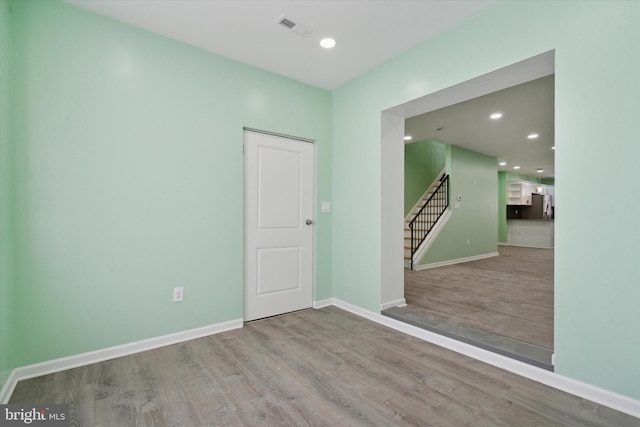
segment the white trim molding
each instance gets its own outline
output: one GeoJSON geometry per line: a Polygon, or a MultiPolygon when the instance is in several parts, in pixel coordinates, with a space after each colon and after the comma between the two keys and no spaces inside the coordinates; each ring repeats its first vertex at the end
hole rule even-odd
{"type": "Polygon", "coordinates": [[[397,300],[391,301],[384,303],[381,304],[381,311],[394,307],[404,307],[408,304],[406,304],[406,298],[402,298],[397,300]]]}
{"type": "Polygon", "coordinates": [[[0,403],[7,403],[18,381],[104,361],[153,349],[236,329],[243,327],[243,318],[224,322],[139,341],[89,352],[34,364],[14,369],[6,381],[0,393],[0,403]]]}
{"type": "Polygon", "coordinates": [[[518,247],[527,248],[542,249],[546,249],[553,250],[554,248],[553,246],[549,247],[550,246],[532,246],[528,245],[514,244],[502,242],[499,243],[500,246],[507,246],[518,247]]]}
{"type": "MultiPolygon", "coordinates": [[[[628,414],[640,418],[640,401],[591,385],[471,345],[446,337],[362,308],[335,298],[330,298],[314,302],[314,308],[318,309],[332,305],[349,312],[395,330],[483,362],[557,389],[628,414]]],[[[25,379],[99,362],[186,341],[243,327],[243,319],[235,319],[230,321],[131,343],[49,361],[14,369],[7,379],[0,393],[0,403],[7,403],[18,381],[25,379]]]]}
{"type": "Polygon", "coordinates": [[[7,404],[13,392],[18,381],[16,377],[16,370],[14,369],[10,374],[6,380],[0,392],[0,404],[7,404]]]}
{"type": "Polygon", "coordinates": [[[333,305],[335,305],[335,301],[334,298],[323,299],[325,300],[314,301],[313,304],[313,308],[315,309],[319,309],[333,305]]]}
{"type": "Polygon", "coordinates": [[[499,255],[498,251],[469,257],[468,257],[449,260],[427,264],[421,265],[414,265],[414,271],[422,270],[440,267],[462,263],[484,259],[494,257],[499,255]]]}
{"type": "Polygon", "coordinates": [[[418,264],[424,257],[430,248],[436,240],[443,229],[452,216],[453,215],[451,210],[448,208],[436,222],[431,230],[416,252],[413,257],[414,270],[418,270],[420,268],[415,268],[418,264]]]}
{"type": "Polygon", "coordinates": [[[631,415],[640,418],[640,401],[627,396],[622,395],[548,371],[538,367],[449,338],[362,308],[334,298],[334,306],[349,312],[401,332],[456,352],[554,388],[631,415]]]}

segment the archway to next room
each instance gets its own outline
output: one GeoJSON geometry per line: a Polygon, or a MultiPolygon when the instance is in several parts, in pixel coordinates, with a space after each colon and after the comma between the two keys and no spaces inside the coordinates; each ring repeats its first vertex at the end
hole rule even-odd
{"type": "MultiPolygon", "coordinates": [[[[409,118],[423,116],[474,100],[512,87],[524,87],[531,82],[553,80],[554,68],[554,52],[549,52],[540,55],[398,106],[382,113],[382,174],[383,178],[382,195],[382,236],[383,240],[382,269],[382,297],[384,313],[398,319],[462,341],[548,369],[552,369],[553,314],[552,310],[553,292],[553,276],[551,272],[551,306],[550,310],[551,322],[548,326],[551,345],[539,346],[539,342],[532,343],[522,342],[505,337],[484,334],[486,328],[473,329],[463,324],[449,324],[442,318],[429,317],[426,312],[420,313],[414,310],[398,308],[405,303],[405,271],[402,264],[404,244],[404,187],[404,147],[405,123],[409,123],[408,128],[412,127],[409,118]]],[[[544,255],[553,267],[553,249],[544,255]]],[[[505,213],[506,206],[498,214],[500,219],[505,213]]],[[[504,242],[503,238],[496,237],[495,246],[499,240],[504,242]]],[[[436,268],[429,275],[436,276],[436,268]]],[[[407,301],[413,297],[407,294],[407,301]]],[[[502,247],[506,252],[510,247],[502,247]]],[[[503,181],[505,175],[503,167],[503,181]]]]}

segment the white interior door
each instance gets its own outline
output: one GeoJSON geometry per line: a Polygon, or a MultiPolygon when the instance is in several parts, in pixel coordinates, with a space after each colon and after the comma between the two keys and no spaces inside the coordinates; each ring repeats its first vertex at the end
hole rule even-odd
{"type": "Polygon", "coordinates": [[[313,143],[245,130],[244,138],[245,170],[245,278],[244,321],[252,320],[311,307],[312,303],[313,227],[313,206],[314,148],[313,143]]]}

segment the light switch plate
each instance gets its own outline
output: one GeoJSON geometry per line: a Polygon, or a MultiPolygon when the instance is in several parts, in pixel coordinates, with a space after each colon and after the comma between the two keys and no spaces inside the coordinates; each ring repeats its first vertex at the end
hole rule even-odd
{"type": "Polygon", "coordinates": [[[329,202],[322,202],[322,213],[327,213],[331,211],[331,203],[329,202]]]}

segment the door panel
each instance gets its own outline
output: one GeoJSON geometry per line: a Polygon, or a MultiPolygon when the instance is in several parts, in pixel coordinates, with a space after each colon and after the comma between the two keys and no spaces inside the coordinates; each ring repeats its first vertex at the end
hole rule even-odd
{"type": "Polygon", "coordinates": [[[263,146],[258,146],[258,228],[263,229],[271,228],[276,229],[296,229],[300,227],[301,186],[300,177],[301,158],[300,153],[279,149],[275,149],[263,146]]]}
{"type": "Polygon", "coordinates": [[[299,247],[291,247],[287,248],[268,248],[258,249],[257,256],[257,295],[259,296],[275,292],[282,291],[296,290],[300,287],[301,252],[299,247]]]}
{"type": "Polygon", "coordinates": [[[312,143],[249,131],[245,131],[245,281],[244,320],[252,320],[310,307],[312,303],[312,268],[313,226],[305,224],[308,219],[313,219],[313,203],[314,149],[312,143]]]}

